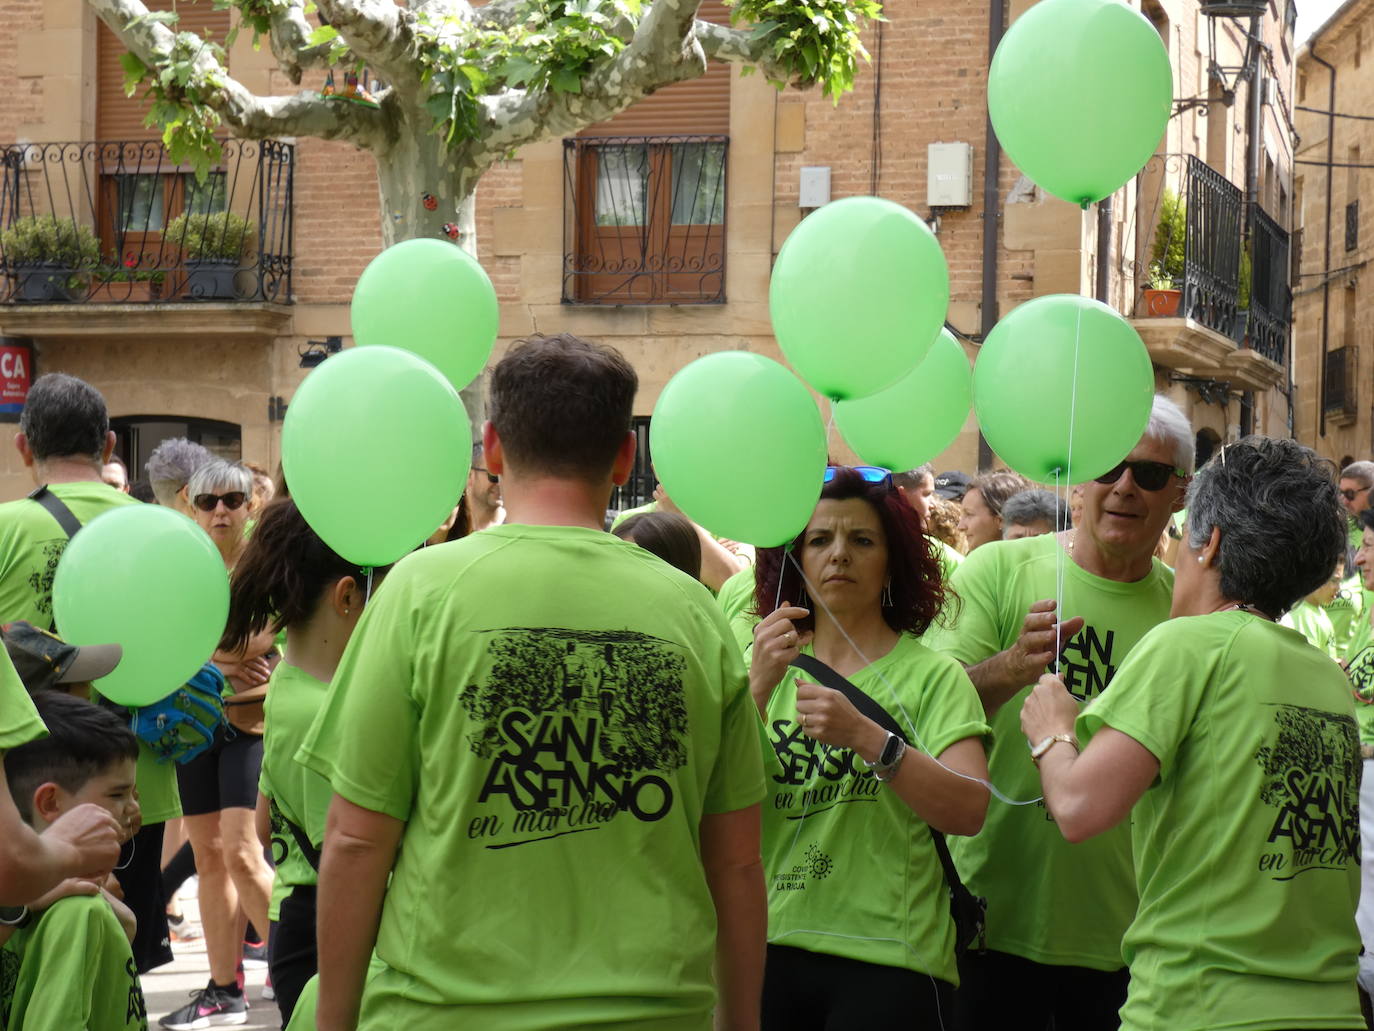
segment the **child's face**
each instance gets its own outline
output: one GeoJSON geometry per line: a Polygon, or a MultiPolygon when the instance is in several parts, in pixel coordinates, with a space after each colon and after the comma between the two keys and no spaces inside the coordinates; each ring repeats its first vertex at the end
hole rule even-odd
{"type": "Polygon", "coordinates": [[[124,840],[128,840],[137,830],[140,808],[136,790],[136,762],[132,759],[120,759],[89,780],[77,792],[68,792],[57,786],[54,807],[58,816],[83,803],[92,803],[106,809],[124,828],[124,840]]]}

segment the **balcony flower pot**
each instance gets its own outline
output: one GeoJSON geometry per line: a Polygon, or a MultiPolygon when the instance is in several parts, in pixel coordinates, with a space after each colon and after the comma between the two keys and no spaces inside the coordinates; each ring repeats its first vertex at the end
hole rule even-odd
{"type": "Polygon", "coordinates": [[[1174,289],[1154,289],[1148,288],[1143,291],[1147,317],[1177,317],[1182,291],[1174,289]]]}
{"type": "Polygon", "coordinates": [[[167,272],[160,269],[147,270],[130,267],[121,267],[100,276],[91,290],[88,298],[91,303],[126,304],[131,303],[146,303],[162,299],[167,272]]]}
{"type": "Polygon", "coordinates": [[[232,299],[236,297],[234,281],[247,245],[251,227],[246,219],[231,212],[181,214],[169,222],[163,238],[182,249],[187,274],[183,296],[195,300],[232,299]]]}
{"type": "Polygon", "coordinates": [[[53,214],[18,217],[0,235],[0,256],[16,281],[14,299],[31,303],[58,303],[76,300],[83,296],[90,280],[90,271],[99,263],[99,241],[89,227],[53,214]]]}
{"type": "Polygon", "coordinates": [[[89,283],[89,275],[86,271],[56,262],[16,262],[11,265],[17,282],[13,300],[24,303],[66,303],[79,300],[84,294],[89,283]]]}

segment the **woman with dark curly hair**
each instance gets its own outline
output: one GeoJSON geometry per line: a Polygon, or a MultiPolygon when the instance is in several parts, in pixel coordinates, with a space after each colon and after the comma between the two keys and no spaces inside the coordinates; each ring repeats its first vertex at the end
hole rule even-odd
{"type": "Polygon", "coordinates": [[[1066,840],[1077,843],[1130,819],[1139,905],[1122,943],[1131,981],[1120,1021],[1123,1031],[1245,1029],[1252,1031],[1365,1027],[1354,986],[1360,942],[1354,919],[1360,876],[1359,797],[1361,755],[1353,700],[1340,668],[1296,631],[1278,624],[1277,618],[1328,579],[1346,547],[1346,530],[1331,464],[1293,441],[1250,437],[1224,447],[1194,478],[1188,494],[1188,517],[1178,555],[1170,619],[1151,630],[1131,649],[1109,686],[1082,711],[1057,677],[1043,676],[1022,707],[1021,723],[1040,771],[1046,806],[1066,840]]]}
{"type": "Polygon", "coordinates": [[[763,1028],[941,1027],[957,977],[948,892],[928,828],[966,836],[979,832],[988,802],[986,759],[980,737],[989,730],[976,692],[960,664],[928,649],[916,639],[938,615],[945,596],[938,561],[916,515],[894,487],[886,469],[830,467],[818,506],[804,531],[790,545],[758,553],[755,630],[749,682],[782,769],[764,806],[763,852],[769,890],[769,931],[763,1007],[763,1028]],[[887,710],[905,730],[913,748],[859,712],[841,692],[810,683],[787,664],[804,650],[832,667],[887,710]]]}

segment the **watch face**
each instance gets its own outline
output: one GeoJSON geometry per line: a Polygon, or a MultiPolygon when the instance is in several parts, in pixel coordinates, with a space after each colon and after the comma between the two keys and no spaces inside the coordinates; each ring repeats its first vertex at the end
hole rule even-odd
{"type": "Polygon", "coordinates": [[[900,752],[901,746],[901,739],[894,734],[890,734],[879,758],[879,764],[885,766],[890,765],[895,762],[900,752]]]}
{"type": "Polygon", "coordinates": [[[5,924],[12,925],[23,919],[27,912],[26,906],[0,906],[0,924],[5,924]]]}

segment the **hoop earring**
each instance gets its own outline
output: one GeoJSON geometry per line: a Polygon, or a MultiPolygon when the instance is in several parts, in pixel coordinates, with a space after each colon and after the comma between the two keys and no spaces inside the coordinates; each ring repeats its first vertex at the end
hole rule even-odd
{"type": "Polygon", "coordinates": [[[889,577],[886,581],[883,588],[881,599],[881,606],[885,608],[893,607],[894,603],[891,591],[891,578],[889,577]]]}

